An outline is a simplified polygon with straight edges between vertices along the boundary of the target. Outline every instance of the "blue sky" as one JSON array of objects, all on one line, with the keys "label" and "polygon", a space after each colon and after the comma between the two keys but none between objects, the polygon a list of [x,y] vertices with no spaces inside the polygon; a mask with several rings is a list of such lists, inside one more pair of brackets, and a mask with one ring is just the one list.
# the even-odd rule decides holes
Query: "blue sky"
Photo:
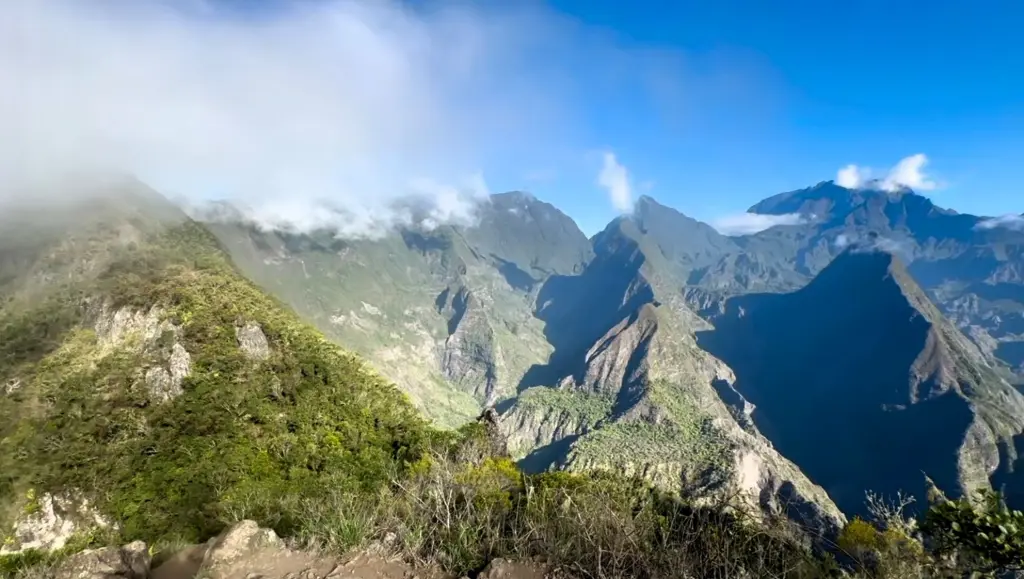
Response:
[{"label": "blue sky", "polygon": [[[437,222],[467,219],[467,200],[484,193],[523,188],[559,206],[592,234],[644,193],[713,224],[737,216],[762,197],[848,174],[924,184],[938,205],[992,216],[1024,210],[1017,168],[1024,157],[1024,53],[1018,28],[1024,20],[1024,5],[1019,2],[731,0],[713,2],[594,0],[453,1],[423,0],[15,0],[0,4],[0,128],[0,152],[17,160],[11,166],[24,173],[96,165],[134,172],[164,191],[196,199],[237,198],[258,208],[261,216],[309,227],[333,225],[353,234],[405,219],[390,202],[409,193],[430,199]],[[346,209],[341,219],[315,199]]]},{"label": "blue sky", "polygon": [[[850,163],[886,169],[905,156],[924,152],[930,161],[926,168],[945,186],[930,193],[937,203],[964,211],[993,214],[1024,211],[1024,192],[1017,169],[1024,158],[1024,48],[1018,29],[1024,18],[1024,4],[1012,2],[962,2],[852,1],[842,2],[726,0],[715,2],[620,2],[612,0],[554,0],[553,6],[591,26],[607,28],[627,47],[655,47],[678,52],[680,60],[693,62],[696,73],[680,71],[682,101],[695,94],[694,116],[674,126],[646,95],[631,95],[611,103],[599,97],[585,104],[592,139],[606,142],[637,182],[654,181],[650,194],[705,221],[745,208],[763,196],[833,178],[838,168]],[[581,222],[600,223],[606,218],[605,208],[587,204],[587,179],[571,183],[535,185],[535,190],[567,207]],[[731,77],[736,89],[718,100],[704,75]]]}]

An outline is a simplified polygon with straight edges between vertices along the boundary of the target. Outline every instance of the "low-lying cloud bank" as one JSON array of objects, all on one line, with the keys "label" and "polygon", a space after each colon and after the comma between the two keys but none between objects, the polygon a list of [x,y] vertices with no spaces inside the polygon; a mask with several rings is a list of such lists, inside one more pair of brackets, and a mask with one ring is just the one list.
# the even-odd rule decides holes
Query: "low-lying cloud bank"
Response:
[{"label": "low-lying cloud bank", "polygon": [[427,223],[466,220],[486,188],[479,172],[488,161],[534,144],[539,130],[556,139],[562,130],[560,81],[534,57],[562,41],[557,20],[540,8],[444,6],[416,9],[396,0],[332,0],[313,2],[228,3],[206,0],[178,4],[159,0],[11,0],[0,4],[0,204],[56,173],[131,173],[165,193],[185,196],[193,207],[211,199],[228,198],[247,208],[254,220],[268,227],[293,229],[332,228],[346,235],[367,235],[409,219],[408,198],[425,207]]},{"label": "low-lying cloud bank", "polygon": [[339,238],[354,238],[377,239],[384,237],[398,227],[416,227],[430,231],[443,224],[468,226],[476,223],[478,207],[489,201],[486,190],[475,187],[458,188],[421,181],[419,190],[406,196],[382,201],[372,208],[361,204],[344,205],[325,199],[269,199],[253,204],[243,200],[207,202],[196,202],[182,196],[174,200],[195,220],[210,223],[241,223],[251,225],[262,231],[276,231],[293,234],[307,234],[315,232],[327,232]]},{"label": "low-lying cloud bank", "polygon": [[1012,229],[1018,231],[1024,231],[1024,214],[1019,215],[1013,214],[1006,215],[985,219],[979,222],[976,226],[977,229],[987,230],[1001,228]]},{"label": "low-lying cloud bank", "polygon": [[720,233],[730,236],[751,235],[779,225],[796,225],[807,223],[807,219],[797,213],[777,215],[750,213],[744,213],[736,215],[726,216],[712,221],[711,225]]}]

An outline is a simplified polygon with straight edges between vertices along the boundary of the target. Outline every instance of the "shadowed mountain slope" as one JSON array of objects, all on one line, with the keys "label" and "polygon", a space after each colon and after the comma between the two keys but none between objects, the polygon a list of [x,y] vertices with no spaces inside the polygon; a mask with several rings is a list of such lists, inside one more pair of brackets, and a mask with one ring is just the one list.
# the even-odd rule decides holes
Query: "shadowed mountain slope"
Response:
[{"label": "shadowed mountain slope", "polygon": [[853,247],[845,251],[804,288],[791,294],[754,294],[730,299],[714,330],[698,334],[702,346],[736,370],[736,389],[754,405],[753,420],[781,453],[796,462],[812,480],[822,485],[847,513],[861,512],[866,489],[893,496],[900,489],[924,500],[924,473],[953,495],[988,485],[991,474],[1012,467],[1012,460],[1000,462],[999,454],[1024,428],[1024,398],[999,375],[976,346],[948,322],[911,277],[901,260],[886,251]]}]

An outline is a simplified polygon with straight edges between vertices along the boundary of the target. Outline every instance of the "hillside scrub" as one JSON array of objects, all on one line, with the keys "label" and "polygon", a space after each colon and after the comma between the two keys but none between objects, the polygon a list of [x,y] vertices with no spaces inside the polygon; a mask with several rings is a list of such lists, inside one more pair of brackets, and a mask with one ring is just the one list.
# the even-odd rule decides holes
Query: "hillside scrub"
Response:
[{"label": "hillside scrub", "polygon": [[[16,377],[24,385],[0,399],[0,501],[9,506],[30,489],[41,494],[76,489],[93,495],[94,503],[109,519],[120,522],[123,540],[196,541],[219,531],[233,510],[264,505],[260,520],[276,517],[283,531],[296,524],[276,505],[288,494],[314,498],[330,489],[358,493],[375,489],[395,477],[409,460],[415,460],[430,431],[402,393],[338,349],[238,274],[203,227],[189,222],[141,243],[121,249],[106,271],[87,284],[58,289],[26,310],[0,313],[0,336],[30,336],[19,340],[0,340],[0,379]],[[180,343],[191,355],[191,370],[182,395],[167,403],[156,403],[148,393],[142,376],[152,353],[132,347],[106,348],[88,322],[89,306],[82,296],[119,308],[160,309],[163,318],[180,329]],[[267,360],[249,360],[237,345],[236,327],[249,321],[259,325],[273,348]]]}]

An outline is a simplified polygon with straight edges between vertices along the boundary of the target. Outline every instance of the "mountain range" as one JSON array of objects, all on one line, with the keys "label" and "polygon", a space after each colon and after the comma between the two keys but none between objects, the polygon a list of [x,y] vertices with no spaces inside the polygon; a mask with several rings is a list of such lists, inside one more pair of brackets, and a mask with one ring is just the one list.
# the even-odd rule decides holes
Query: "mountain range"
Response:
[{"label": "mountain range", "polygon": [[499,408],[512,448],[530,469],[603,467],[636,470],[668,484],[722,489],[743,478],[762,497],[792,493],[809,498],[822,488],[845,513],[861,512],[865,491],[923,493],[926,474],[953,494],[1013,478],[1017,438],[1024,430],[1024,410],[1017,390],[1024,364],[1024,233],[1014,223],[955,213],[912,191],[852,190],[825,181],[809,188],[772,196],[749,208],[748,213],[789,217],[788,222],[751,235],[728,236],[646,196],[589,241],[564,212],[523,192],[498,194],[481,204],[475,226],[410,227],[378,240],[338,240],[326,232],[306,236],[267,232],[241,220],[207,223],[246,274],[291,305],[339,343],[356,350],[415,397],[420,407],[437,420],[456,425],[488,405]]},{"label": "mountain range", "polygon": [[[590,239],[561,210],[522,191],[496,194],[479,203],[473,225],[411,224],[374,238],[339,238],[331,230],[303,233],[267,230],[231,206],[192,211],[189,222],[209,233],[240,273],[336,343],[355,353],[398,386],[427,417],[446,427],[456,427],[495,407],[509,450],[525,470],[615,470],[642,475],[660,486],[711,499],[737,495],[825,531],[838,529],[848,517],[863,512],[865,492],[908,493],[923,501],[927,477],[952,497],[988,485],[1004,489],[1011,503],[1023,503],[1024,396],[1017,389],[1024,374],[1024,231],[1015,220],[956,214],[911,191],[853,190],[825,181],[809,188],[772,196],[748,209],[748,213],[787,217],[786,222],[752,235],[728,236],[646,196]],[[90,259],[41,261],[21,233],[0,239],[0,286],[11,295],[30,295],[33,285],[66,278]],[[180,386],[170,357],[160,384]],[[0,375],[12,385],[16,371]]]}]

